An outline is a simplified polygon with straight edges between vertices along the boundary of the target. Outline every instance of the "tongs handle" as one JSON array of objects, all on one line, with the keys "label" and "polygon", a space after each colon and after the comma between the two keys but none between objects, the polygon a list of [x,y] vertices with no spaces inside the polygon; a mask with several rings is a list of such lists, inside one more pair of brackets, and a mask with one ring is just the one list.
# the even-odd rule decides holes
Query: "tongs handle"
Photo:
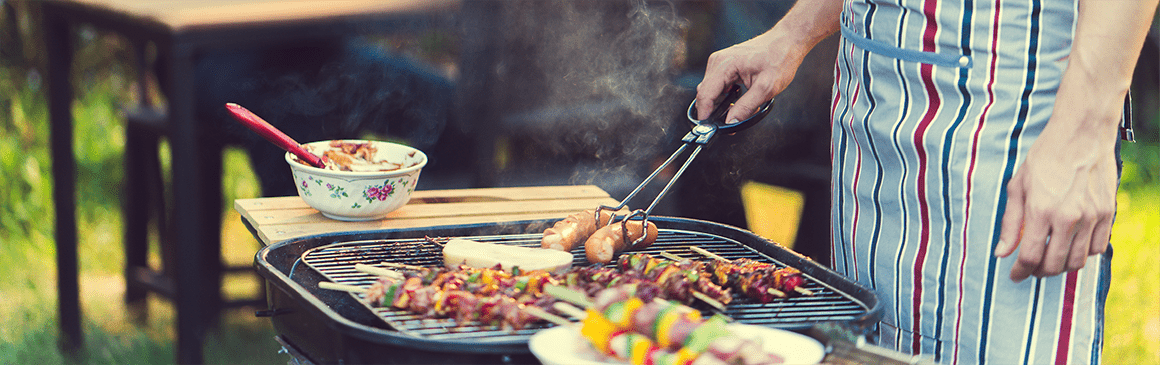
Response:
[{"label": "tongs handle", "polygon": [[694,125],[692,130],[681,140],[686,143],[707,144],[717,132],[723,132],[729,134],[735,133],[748,128],[760,121],[769,113],[774,100],[770,100],[762,104],[754,115],[737,123],[729,124],[725,119],[728,111],[744,92],[743,86],[734,84],[730,89],[723,100],[716,107],[707,119],[700,120],[696,119],[696,102],[694,98],[687,111],[687,118]]},{"label": "tongs handle", "polygon": [[[766,101],[752,117],[738,123],[728,124],[724,119],[728,110],[744,92],[740,85],[734,85],[719,105],[714,110],[708,119],[700,120],[695,119],[695,111],[696,99],[691,103],[687,113],[689,121],[694,124],[693,129],[682,139],[683,143],[670,157],[642,182],[615,207],[602,205],[598,207],[594,214],[598,222],[602,210],[618,211],[625,207],[629,201],[670,164],[692,143],[697,145],[683,164],[645,210],[637,209],[619,219],[615,217],[609,220],[609,224],[613,224],[618,221],[623,225],[629,220],[641,220],[643,227],[647,228],[648,220],[652,210],[664,196],[683,173],[700,151],[712,138],[719,130],[728,133],[734,133],[745,129],[762,120],[770,111],[774,100]],[[644,235],[632,243],[626,242],[629,236],[625,235],[626,247],[635,247],[644,240]],[[623,228],[627,232],[627,227]]]}]

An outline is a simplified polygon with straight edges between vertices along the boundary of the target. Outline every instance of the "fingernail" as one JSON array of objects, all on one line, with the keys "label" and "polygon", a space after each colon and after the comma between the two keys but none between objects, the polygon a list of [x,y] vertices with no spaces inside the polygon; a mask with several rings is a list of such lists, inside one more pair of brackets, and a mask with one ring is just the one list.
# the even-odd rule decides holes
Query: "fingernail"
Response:
[{"label": "fingernail", "polygon": [[996,247],[994,254],[997,256],[1001,257],[1006,253],[1008,249],[1008,245],[1006,241],[1002,240],[999,240]]},{"label": "fingernail", "polygon": [[736,124],[740,122],[737,118],[734,118],[727,122],[727,124]]}]

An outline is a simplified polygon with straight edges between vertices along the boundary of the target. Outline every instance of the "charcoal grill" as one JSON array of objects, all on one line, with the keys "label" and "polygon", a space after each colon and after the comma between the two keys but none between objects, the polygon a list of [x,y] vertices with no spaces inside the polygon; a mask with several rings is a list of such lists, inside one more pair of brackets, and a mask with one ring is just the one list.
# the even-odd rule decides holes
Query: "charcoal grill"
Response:
[{"label": "charcoal grill", "polygon": [[[355,294],[319,289],[318,282],[326,281],[365,286],[375,279],[353,269],[355,264],[389,262],[425,266],[442,266],[442,252],[423,237],[461,237],[481,241],[524,246],[538,246],[540,234],[556,220],[539,220],[508,223],[449,226],[383,231],[348,232],[312,236],[275,243],[260,250],[255,257],[256,270],[267,280],[269,308],[260,314],[270,317],[283,342],[316,363],[536,363],[527,346],[527,339],[538,330],[550,325],[545,324],[514,331],[473,324],[459,325],[449,319],[423,319],[403,311],[369,307]],[[799,269],[807,278],[806,288],[814,292],[814,296],[791,298],[764,304],[754,302],[736,294],[724,313],[739,322],[800,331],[821,323],[847,323],[862,327],[876,322],[881,318],[882,308],[872,291],[806,258],[745,230],[712,222],[670,217],[650,217],[660,230],[658,241],[643,252],[655,254],[665,252],[699,260],[709,260],[689,250],[696,246],[730,259],[744,257]],[[577,265],[587,265],[582,249],[574,252]]]}]

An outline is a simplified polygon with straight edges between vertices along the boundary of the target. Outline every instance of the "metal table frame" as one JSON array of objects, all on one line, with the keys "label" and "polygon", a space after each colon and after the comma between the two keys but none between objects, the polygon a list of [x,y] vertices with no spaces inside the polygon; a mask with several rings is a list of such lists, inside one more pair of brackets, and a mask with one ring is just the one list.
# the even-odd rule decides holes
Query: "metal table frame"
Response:
[{"label": "metal table frame", "polygon": [[[200,258],[206,242],[219,232],[202,232],[210,199],[219,199],[198,186],[207,173],[200,159],[209,152],[197,139],[205,131],[194,117],[194,68],[199,52],[313,38],[389,32],[427,24],[434,14],[441,16],[458,7],[457,0],[425,1],[416,6],[400,6],[392,10],[390,4],[401,4],[409,1],[378,2],[374,12],[315,16],[308,10],[302,18],[235,21],[212,24],[170,24],[149,14],[134,13],[132,7],[117,8],[126,3],[114,0],[59,0],[42,2],[45,49],[48,61],[47,86],[56,225],[59,313],[62,347],[69,352],[76,352],[83,343],[79,297],[75,187],[75,157],[73,153],[73,86],[71,78],[73,26],[84,23],[121,34],[137,45],[155,44],[159,58],[164,58],[168,67],[162,71],[170,82],[163,92],[168,98],[166,120],[172,155],[173,172],[173,204],[181,208],[173,211],[176,258]],[[202,363],[203,336],[208,326],[209,313],[199,303],[213,288],[206,286],[207,263],[194,259],[178,260],[174,269],[177,316],[176,360],[180,363]],[[240,1],[224,5],[243,8],[248,2]]]}]

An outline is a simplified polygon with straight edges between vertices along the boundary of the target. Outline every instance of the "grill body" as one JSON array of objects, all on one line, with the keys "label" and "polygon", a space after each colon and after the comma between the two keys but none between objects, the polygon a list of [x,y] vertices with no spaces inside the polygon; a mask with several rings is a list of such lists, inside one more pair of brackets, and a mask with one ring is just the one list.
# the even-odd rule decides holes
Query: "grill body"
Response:
[{"label": "grill body", "polygon": [[[267,312],[282,339],[317,363],[536,363],[527,347],[527,339],[543,326],[514,331],[472,325],[458,326],[451,320],[421,319],[402,311],[370,307],[353,294],[317,288],[318,281],[330,281],[365,286],[372,278],[353,270],[354,264],[386,261],[416,265],[442,265],[442,255],[438,248],[424,242],[423,237],[462,237],[482,241],[525,246],[538,246],[540,233],[556,220],[507,223],[432,227],[400,230],[339,233],[307,237],[275,243],[260,250],[255,259],[255,268],[266,279],[269,308]],[[742,229],[705,221],[665,217],[649,217],[662,230],[657,242],[644,252],[664,251],[688,258],[708,260],[688,250],[689,246],[697,246],[731,259],[745,257],[797,268],[807,277],[807,288],[818,294],[812,297],[800,297],[764,304],[751,302],[735,294],[725,313],[740,322],[800,331],[827,321],[867,326],[881,319],[882,309],[872,291],[806,258]],[[576,265],[586,265],[582,249],[576,252]]]}]

